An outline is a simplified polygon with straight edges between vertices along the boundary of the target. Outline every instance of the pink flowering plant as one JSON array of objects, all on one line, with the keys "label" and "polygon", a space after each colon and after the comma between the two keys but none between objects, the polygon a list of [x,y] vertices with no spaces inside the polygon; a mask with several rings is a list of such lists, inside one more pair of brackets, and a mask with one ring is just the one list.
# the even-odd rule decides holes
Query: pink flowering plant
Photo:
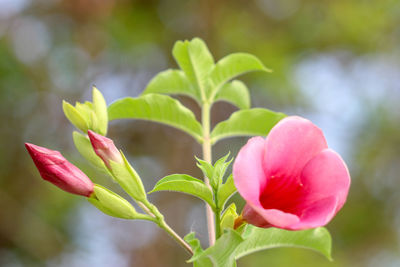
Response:
[{"label": "pink flowering plant", "polygon": [[[132,220],[146,220],[159,226],[189,253],[187,261],[197,267],[218,266],[236,266],[236,260],[255,251],[280,247],[298,247],[311,249],[320,252],[331,260],[331,236],[325,227],[345,204],[350,184],[350,176],[345,163],[337,153],[329,148],[321,130],[309,120],[261,108],[250,108],[249,90],[243,82],[234,79],[239,75],[253,71],[270,72],[254,55],[243,53],[230,54],[216,62],[202,39],[195,38],[190,41],[179,41],[174,45],[172,53],[180,69],[170,69],[157,74],[148,84],[141,96],[120,99],[108,106],[99,90],[93,88],[93,102],[78,103],[74,106],[64,101],[63,108],[66,118],[79,130],[73,132],[73,139],[77,149],[82,156],[120,185],[138,206],[142,210],[138,211],[126,199],[100,185],[93,183],[90,178],[63,157],[60,152],[26,143],[26,147],[42,178],[52,183],[64,191],[84,197],[102,212],[113,217]],[[202,158],[196,158],[197,165],[202,171],[205,177],[193,177],[187,174],[171,174],[160,179],[150,191],[145,189],[140,177],[140,170],[135,170],[127,160],[122,151],[106,136],[109,120],[131,119],[146,120],[165,124],[181,130],[192,136],[203,148]],[[160,191],[174,191],[192,195],[205,202],[209,242],[207,247],[201,245],[194,232],[182,237],[169,226],[156,206],[149,201],[147,196]],[[237,136],[254,136],[241,149],[236,157],[225,156],[212,163],[212,146],[222,139]],[[226,101],[240,108],[226,120],[219,122],[212,130],[210,126],[210,110],[216,101]],[[193,98],[201,108],[201,121],[197,121],[192,111],[169,95],[183,95]],[[245,201],[244,209],[238,211],[235,204],[230,199],[237,191]],[[233,160],[232,174],[226,173]]]}]

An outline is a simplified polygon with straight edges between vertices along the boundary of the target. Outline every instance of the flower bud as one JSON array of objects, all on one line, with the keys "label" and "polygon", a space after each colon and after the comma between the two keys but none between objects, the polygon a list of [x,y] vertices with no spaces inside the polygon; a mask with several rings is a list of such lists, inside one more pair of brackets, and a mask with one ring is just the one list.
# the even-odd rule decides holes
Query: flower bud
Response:
[{"label": "flower bud", "polygon": [[93,108],[97,122],[97,132],[101,134],[106,135],[108,126],[108,118],[107,105],[105,100],[103,96],[99,90],[95,87],[93,86],[92,94]]},{"label": "flower bud", "polygon": [[60,152],[52,150],[42,147],[27,143],[25,145],[39,172],[42,178],[52,183],[63,190],[73,194],[89,197],[93,192],[93,184],[89,178],[78,168],[64,158]]},{"label": "flower bud", "polygon": [[115,146],[113,141],[110,139],[99,134],[94,133],[94,132],[89,130],[88,133],[89,138],[95,152],[103,161],[110,170],[110,160],[114,161],[114,162],[122,164],[123,160],[121,154]]},{"label": "flower bud", "polygon": [[112,174],[114,178],[126,192],[136,200],[141,201],[146,199],[146,195],[144,187],[141,180],[139,176],[136,172],[130,165],[125,158],[122,153],[118,151],[111,139],[95,133],[89,130],[88,133],[89,138],[95,152],[103,161]]},{"label": "flower bud", "polygon": [[232,203],[224,212],[221,219],[221,228],[222,232],[224,229],[233,229],[235,224],[235,220],[239,217],[238,216],[236,212],[236,207],[235,203]]},{"label": "flower bud", "polygon": [[104,98],[100,91],[97,88],[93,87],[92,96],[93,102],[86,101],[85,103],[76,102],[75,106],[73,106],[67,102],[63,100],[63,110],[65,115],[70,122],[78,129],[85,133],[90,129],[102,135],[106,135],[107,132],[108,122],[107,106]]},{"label": "flower bud", "polygon": [[73,106],[69,103],[65,101],[63,101],[63,110],[65,115],[70,122],[77,128],[83,132],[87,132],[89,125],[88,120],[81,114],[77,108]]},{"label": "flower bud", "polygon": [[82,156],[90,162],[93,166],[97,168],[97,170],[101,171],[105,173],[109,173],[108,169],[101,158],[97,156],[87,135],[82,134],[74,130],[73,135],[73,139],[75,146]]}]

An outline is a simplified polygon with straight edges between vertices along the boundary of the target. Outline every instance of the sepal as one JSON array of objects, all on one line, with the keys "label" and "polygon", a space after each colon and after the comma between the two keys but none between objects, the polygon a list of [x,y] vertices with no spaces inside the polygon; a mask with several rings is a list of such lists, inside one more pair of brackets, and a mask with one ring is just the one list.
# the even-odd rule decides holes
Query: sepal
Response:
[{"label": "sepal", "polygon": [[123,163],[119,163],[111,160],[109,161],[110,165],[110,170],[114,177],[114,178],[125,191],[134,199],[138,201],[144,201],[147,199],[144,187],[139,175],[137,173],[129,163],[126,158],[122,152],[120,152],[123,159]]},{"label": "sepal", "polygon": [[132,205],[126,200],[117,194],[99,185],[95,184],[94,187],[94,192],[88,200],[92,204],[104,213],[110,216],[125,219],[148,219],[152,217],[142,214],[138,213]]}]

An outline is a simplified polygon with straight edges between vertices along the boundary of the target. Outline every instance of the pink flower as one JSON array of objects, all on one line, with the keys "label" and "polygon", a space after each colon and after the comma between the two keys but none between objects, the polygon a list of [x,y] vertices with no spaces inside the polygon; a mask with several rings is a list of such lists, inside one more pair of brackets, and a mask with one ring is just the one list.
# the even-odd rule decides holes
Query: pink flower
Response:
[{"label": "pink flower", "polygon": [[110,169],[109,159],[110,160],[111,160],[118,163],[123,163],[123,159],[120,152],[118,150],[115,146],[113,141],[110,139],[99,134],[92,132],[94,131],[88,130],[88,135],[95,153],[100,157],[109,169]]},{"label": "pink flower", "polygon": [[248,142],[240,151],[233,165],[233,175],[236,186],[240,194],[247,202],[242,214],[245,221],[260,227],[274,227],[291,230],[301,230],[326,225],[342,207],[345,203],[350,185],[350,176],[347,168],[341,157],[328,147],[322,131],[310,121],[303,118],[292,116],[282,120],[273,128],[266,139],[259,137],[251,138]]},{"label": "pink flower", "polygon": [[60,152],[52,150],[42,147],[27,143],[25,145],[39,172],[43,179],[48,181],[60,188],[70,193],[88,197],[94,192],[94,186],[91,180],[78,168],[69,162],[62,156]]}]

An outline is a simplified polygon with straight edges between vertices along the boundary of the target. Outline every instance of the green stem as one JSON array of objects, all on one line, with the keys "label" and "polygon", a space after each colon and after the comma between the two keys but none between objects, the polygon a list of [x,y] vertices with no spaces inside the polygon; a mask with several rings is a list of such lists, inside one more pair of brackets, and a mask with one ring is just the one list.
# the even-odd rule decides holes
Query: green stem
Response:
[{"label": "green stem", "polygon": [[218,239],[221,235],[221,209],[219,207],[217,195],[217,192],[214,191],[215,203],[215,208],[216,206],[215,213],[215,225],[216,229],[215,234],[215,238]]},{"label": "green stem", "polygon": [[154,222],[161,228],[165,231],[183,248],[192,256],[194,254],[192,249],[189,244],[185,242],[183,238],[182,238],[165,222],[164,217],[158,210],[154,205],[147,201],[143,202],[137,202],[140,207],[150,216],[154,218]]},{"label": "green stem", "polygon": [[159,224],[158,222],[159,227],[166,231],[176,242],[180,244],[182,248],[184,248],[192,257],[194,253],[192,249],[176,232],[164,221],[166,220],[160,220]]},{"label": "green stem", "polygon": [[[212,154],[210,138],[210,104],[204,102],[202,106],[202,116],[203,138],[202,148],[203,152],[203,158],[206,162],[211,163],[212,159]],[[208,232],[209,242],[210,246],[214,245],[215,241],[215,232],[214,217],[214,213],[211,206],[206,203],[206,212]],[[211,189],[209,182],[209,180],[205,175],[204,180],[205,184]]]}]

